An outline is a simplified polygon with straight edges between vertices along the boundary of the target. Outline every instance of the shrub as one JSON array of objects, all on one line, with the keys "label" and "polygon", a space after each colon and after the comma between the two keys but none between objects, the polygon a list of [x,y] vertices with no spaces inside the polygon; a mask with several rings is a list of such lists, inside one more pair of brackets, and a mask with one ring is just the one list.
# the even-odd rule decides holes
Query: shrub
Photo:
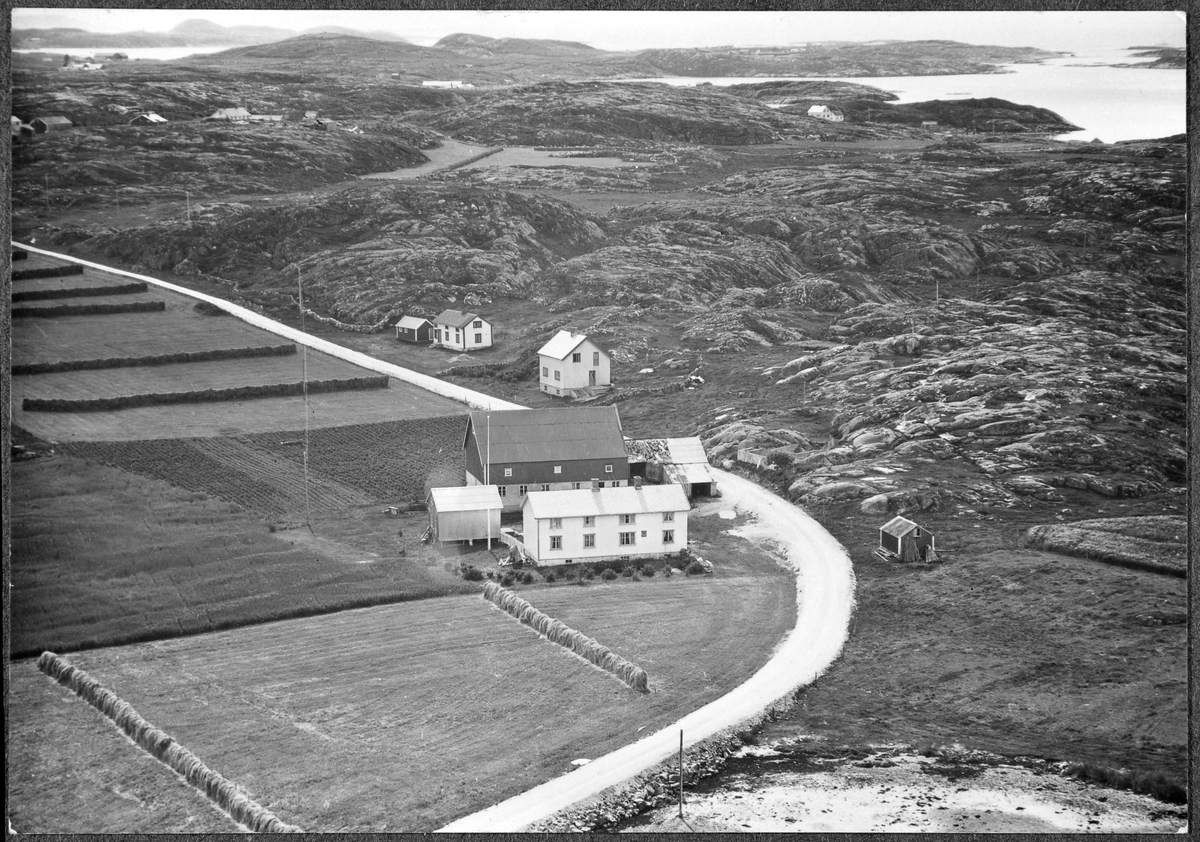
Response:
[{"label": "shrub", "polygon": [[651,578],[655,575],[655,571],[653,567],[647,564],[643,566],[641,573],[644,577]]},{"label": "shrub", "polygon": [[601,576],[602,579],[606,581],[611,581],[616,579],[619,575],[611,568],[605,568]]},{"label": "shrub", "polygon": [[514,583],[516,579],[514,574],[510,571],[506,571],[500,581],[501,586],[508,587]]},{"label": "shrub", "polygon": [[548,583],[554,583],[557,578],[553,571],[549,571],[544,575],[544,580]]},{"label": "shrub", "polygon": [[694,559],[688,563],[684,571],[686,575],[690,576],[695,575],[702,575],[707,572],[705,568],[698,559]]},{"label": "shrub", "polygon": [[582,578],[590,581],[595,578],[595,574],[591,568],[586,568],[582,574]]},{"label": "shrub", "polygon": [[530,571],[526,571],[521,578],[522,583],[527,584],[532,584],[534,581],[534,574]]},{"label": "shrub", "polygon": [[484,577],[484,573],[480,570],[472,565],[469,565],[462,569],[462,578],[467,581],[481,581]]},{"label": "shrub", "polygon": [[627,566],[623,568],[621,575],[627,578],[632,578],[635,573],[635,568]]}]

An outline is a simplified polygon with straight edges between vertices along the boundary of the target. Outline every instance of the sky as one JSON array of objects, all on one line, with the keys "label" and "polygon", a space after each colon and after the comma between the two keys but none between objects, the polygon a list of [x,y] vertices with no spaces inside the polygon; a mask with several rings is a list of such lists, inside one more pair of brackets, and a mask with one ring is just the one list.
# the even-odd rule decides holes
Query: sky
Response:
[{"label": "sky", "polygon": [[98,32],[165,31],[188,18],[202,18],[224,25],[266,25],[299,31],[324,25],[391,31],[415,43],[428,46],[449,33],[466,32],[494,37],[545,38],[580,41],[602,49],[627,50],[659,47],[750,46],[827,41],[945,39],[977,44],[1038,47],[1058,51],[1082,53],[1145,45],[1185,46],[1186,24],[1183,13],[1170,11],[1011,11],[989,12],[962,11],[844,12],[816,11],[597,11],[551,10],[525,11],[311,9],[307,10],[199,9],[93,9],[89,8],[13,8],[13,27],[72,25]]}]

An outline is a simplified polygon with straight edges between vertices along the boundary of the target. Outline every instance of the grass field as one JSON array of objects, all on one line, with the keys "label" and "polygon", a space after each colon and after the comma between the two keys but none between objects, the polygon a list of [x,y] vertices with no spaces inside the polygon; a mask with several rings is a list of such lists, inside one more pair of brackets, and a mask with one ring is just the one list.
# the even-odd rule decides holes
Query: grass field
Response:
[{"label": "grass field", "polygon": [[581,629],[617,652],[651,665],[651,694],[643,695],[546,640],[477,596],[449,597],[271,624],[174,641],[77,653],[71,659],[216,769],[248,789],[281,818],[310,831],[424,831],[569,770],[572,759],[599,756],[722,694],[757,669],[793,618],[794,602],[786,572],[763,561],[707,579],[682,576],[581,586],[521,589],[534,605],[574,617]]},{"label": "grass field", "polygon": [[[190,634],[274,618],[467,590],[469,586],[441,568],[439,556],[414,540],[426,521],[423,511],[395,521],[373,506],[315,511],[312,534],[307,529],[272,532],[260,513],[132,473],[61,455],[12,464],[11,648],[14,653],[26,654]],[[409,554],[401,560],[396,554],[403,545]]]},{"label": "grass field", "polygon": [[[13,378],[13,401],[31,398],[82,400],[151,393],[167,393],[257,385],[302,383],[304,362],[298,352],[294,355],[256,358],[252,360],[220,360],[162,365],[39,374]],[[309,350],[307,354],[307,373],[310,381],[368,377],[375,373],[330,356]]]},{"label": "grass field", "polygon": [[1024,546],[1102,562],[1184,577],[1187,571],[1187,545],[1183,542],[1187,531],[1184,517],[1163,517],[1102,519],[1070,523],[1041,525],[1028,530],[1023,537]]},{"label": "grass field", "polygon": [[22,713],[11,721],[8,744],[7,809],[11,830],[20,834],[93,832],[98,833],[237,833],[239,828],[227,815],[213,807],[207,799],[161,763],[151,760],[95,709],[38,671],[32,660],[10,665],[6,687],[8,709]]}]

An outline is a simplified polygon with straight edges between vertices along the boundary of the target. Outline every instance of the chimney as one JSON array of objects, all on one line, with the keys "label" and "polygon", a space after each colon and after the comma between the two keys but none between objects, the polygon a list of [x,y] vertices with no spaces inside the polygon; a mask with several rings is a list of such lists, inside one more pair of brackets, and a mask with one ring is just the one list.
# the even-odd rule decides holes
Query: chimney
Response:
[{"label": "chimney", "polygon": [[633,481],[634,487],[637,489],[641,489],[642,487],[643,478],[639,476],[634,476]]},{"label": "chimney", "polygon": [[599,482],[598,478],[591,478],[591,490],[594,492],[599,490]]}]

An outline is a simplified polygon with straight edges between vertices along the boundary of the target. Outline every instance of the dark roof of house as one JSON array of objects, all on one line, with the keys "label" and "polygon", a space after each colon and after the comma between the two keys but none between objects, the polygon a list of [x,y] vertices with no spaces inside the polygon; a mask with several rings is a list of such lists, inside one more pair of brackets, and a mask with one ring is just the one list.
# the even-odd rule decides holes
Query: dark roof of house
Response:
[{"label": "dark roof of house", "polygon": [[68,125],[72,125],[71,122],[68,118],[61,116],[49,116],[45,117],[39,117],[34,119],[41,121],[43,124]]},{"label": "dark roof of house", "polygon": [[457,328],[465,327],[469,323],[477,319],[482,320],[481,317],[473,313],[465,313],[460,311],[447,309],[443,311],[433,320],[434,324],[446,325]]},{"label": "dark roof of house", "polygon": [[617,407],[602,407],[527,409],[471,413],[464,441],[464,448],[470,440],[473,428],[481,463],[509,463],[563,461],[573,461],[585,459],[626,459],[626,454]]}]

